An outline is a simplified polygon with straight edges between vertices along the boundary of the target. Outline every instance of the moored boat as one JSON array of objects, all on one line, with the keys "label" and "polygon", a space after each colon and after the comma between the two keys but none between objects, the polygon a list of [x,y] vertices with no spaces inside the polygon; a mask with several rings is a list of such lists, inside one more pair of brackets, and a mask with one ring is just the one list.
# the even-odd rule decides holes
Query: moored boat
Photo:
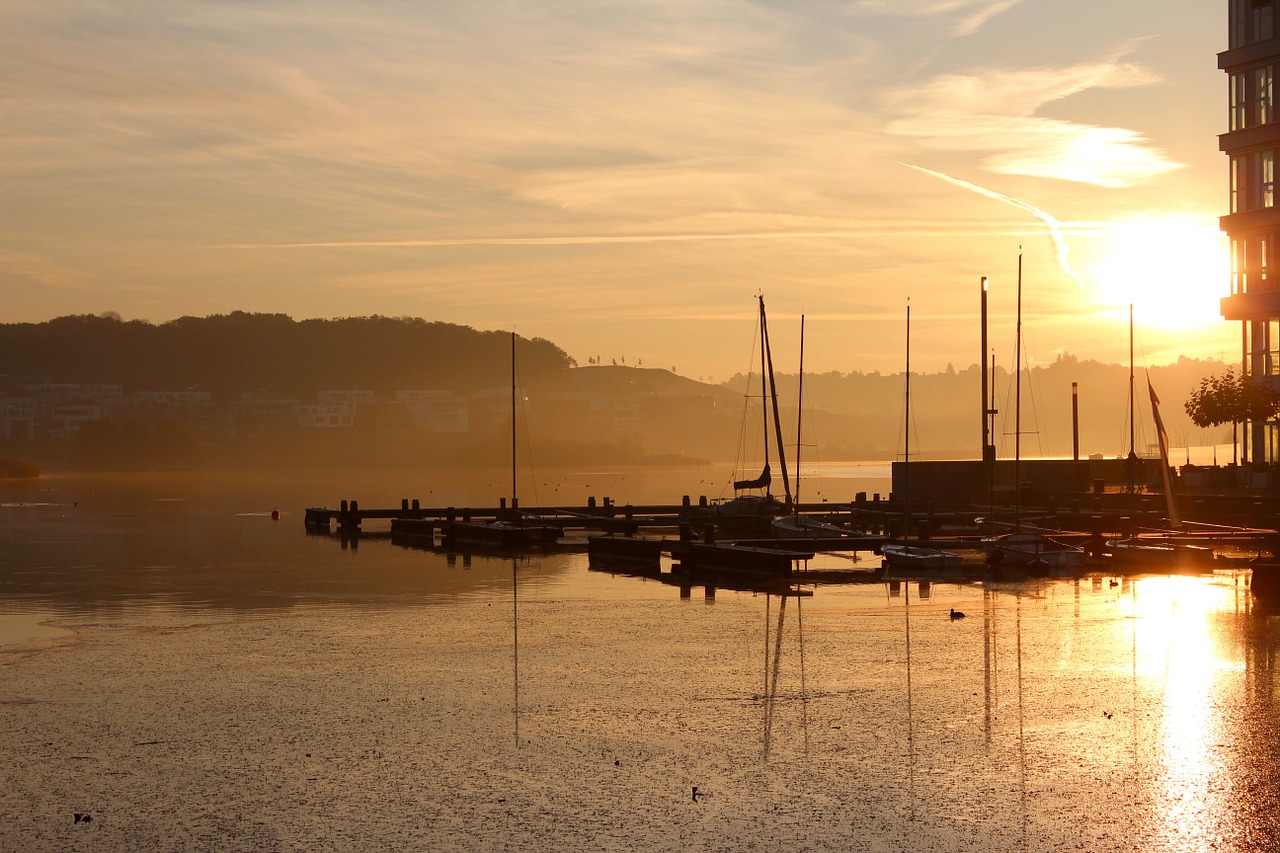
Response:
[{"label": "moored boat", "polygon": [[771,521],[771,533],[777,539],[827,539],[847,537],[851,532],[834,524],[815,518],[795,514],[775,516]]},{"label": "moored boat", "polygon": [[923,569],[936,570],[960,568],[964,562],[963,557],[952,552],[930,547],[897,543],[888,543],[880,546],[880,552],[890,568],[902,570],[914,570]]},{"label": "moored boat", "polygon": [[1130,567],[1187,567],[1211,565],[1214,561],[1214,554],[1211,548],[1157,539],[1131,538],[1127,539],[1110,539],[1106,541],[1105,546],[1115,564]]},{"label": "moored boat", "polygon": [[1080,549],[1038,533],[1026,531],[1017,531],[986,537],[981,542],[988,564],[1032,569],[1037,568],[1078,568],[1086,562],[1086,554]]},{"label": "moored boat", "polygon": [[[888,568],[904,571],[958,569],[964,562],[960,555],[921,544],[889,543],[881,546],[879,550]],[[908,303],[906,313],[906,358],[904,374],[905,385],[904,402],[905,419],[908,425],[905,429],[903,471],[906,510],[904,516],[905,527],[910,529],[910,490],[909,486],[910,450],[910,425],[911,408],[910,385],[911,374],[910,359],[910,304]]]}]

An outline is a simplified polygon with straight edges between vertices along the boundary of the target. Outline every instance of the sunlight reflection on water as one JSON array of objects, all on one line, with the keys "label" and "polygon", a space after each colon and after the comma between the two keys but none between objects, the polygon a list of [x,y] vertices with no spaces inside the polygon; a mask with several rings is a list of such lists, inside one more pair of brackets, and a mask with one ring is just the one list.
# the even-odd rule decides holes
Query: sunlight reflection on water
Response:
[{"label": "sunlight reflection on water", "polygon": [[[0,529],[0,618],[76,632],[54,651],[0,645],[0,703],[7,716],[1,775],[1,849],[71,849],[72,811],[93,811],[100,845],[120,849],[416,849],[608,848],[739,850],[750,846],[902,850],[1111,850],[1274,849],[1280,745],[1273,680],[1280,619],[1240,585],[1245,575],[1103,578],[1022,583],[816,585],[805,599],[691,588],[590,570],[583,553],[510,558],[436,554],[369,537],[356,544],[303,535],[299,513],[286,525],[247,509],[241,497],[214,491],[182,502],[100,500],[96,483],[75,512],[22,510]],[[291,505],[268,493],[252,503]]]}]

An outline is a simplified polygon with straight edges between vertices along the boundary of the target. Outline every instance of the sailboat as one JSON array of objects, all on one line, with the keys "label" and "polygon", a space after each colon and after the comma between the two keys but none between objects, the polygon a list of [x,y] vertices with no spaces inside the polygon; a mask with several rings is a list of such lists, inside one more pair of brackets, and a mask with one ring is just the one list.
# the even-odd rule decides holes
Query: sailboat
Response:
[{"label": "sailboat", "polygon": [[[1173,541],[1167,538],[1138,536],[1127,538],[1107,540],[1105,544],[1115,564],[1132,567],[1184,567],[1202,565],[1213,562],[1213,549]],[[1159,400],[1148,376],[1147,380],[1149,397],[1160,450],[1161,469],[1169,521],[1169,533],[1174,533],[1182,527],[1172,483],[1168,453],[1168,438],[1159,410]],[[1131,472],[1136,468],[1135,431],[1135,406],[1133,352],[1133,307],[1131,303],[1129,313],[1130,365],[1129,380],[1130,450],[1128,456]]]},{"label": "sailboat", "polygon": [[1014,481],[1015,507],[1013,528],[1011,532],[984,537],[982,543],[989,566],[1024,568],[1030,574],[1046,574],[1052,569],[1076,568],[1084,564],[1086,556],[1082,550],[1053,539],[1037,531],[1023,530],[1020,521],[1021,486],[1020,482],[1021,394],[1021,353],[1022,331],[1021,311],[1022,295],[1022,256],[1020,252],[1018,259],[1016,332],[1015,337],[1015,438]]},{"label": "sailboat", "polygon": [[[912,545],[904,543],[887,543],[880,546],[880,552],[889,568],[904,570],[924,569],[935,570],[960,568],[964,560],[959,554],[921,545]],[[903,474],[904,483],[907,487],[904,498],[906,529],[910,530],[910,500],[909,483],[910,431],[910,306],[908,302],[906,326],[905,409],[906,427],[905,431]]]},{"label": "sailboat", "polygon": [[[690,514],[694,520],[711,519],[715,527],[734,534],[766,536],[770,534],[772,519],[792,511],[792,501],[783,444],[780,435],[780,426],[763,294],[758,297],[761,341],[761,382],[764,464],[759,477],[733,481],[734,498],[713,503],[709,506],[692,508]],[[777,450],[785,492],[785,501],[780,501],[771,493],[772,475],[770,460],[770,411],[774,422],[773,433],[777,438]],[[758,489],[764,494],[747,493]]]},{"label": "sailboat", "polygon": [[[797,400],[796,478],[793,499],[791,503],[792,512],[776,516],[771,520],[771,532],[775,538],[786,539],[823,539],[844,537],[848,532],[833,524],[814,518],[803,516],[799,513],[800,476],[800,459],[802,443],[803,384],[804,344],[804,318],[802,314],[801,319],[800,346],[799,386]],[[776,395],[773,401],[776,408]]]},{"label": "sailboat", "polygon": [[472,520],[468,518],[452,521],[449,527],[452,543],[484,546],[506,550],[516,549],[551,543],[563,536],[563,528],[548,524],[540,520],[523,515],[518,507],[516,438],[517,434],[516,417],[517,384],[516,377],[516,334],[512,331],[511,338],[511,506],[505,517],[492,520]]}]

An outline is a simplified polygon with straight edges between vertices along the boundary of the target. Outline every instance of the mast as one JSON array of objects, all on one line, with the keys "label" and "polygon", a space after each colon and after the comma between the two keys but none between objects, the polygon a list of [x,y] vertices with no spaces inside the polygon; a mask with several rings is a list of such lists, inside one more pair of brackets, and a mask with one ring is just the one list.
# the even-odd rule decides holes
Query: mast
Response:
[{"label": "mast", "polygon": [[[994,381],[996,366],[994,350],[990,355],[990,374],[992,378],[988,414],[991,430],[994,434],[994,418],[998,412],[995,406],[995,385]],[[995,496],[995,478],[996,462],[995,447],[993,443],[989,448],[990,454],[986,459],[989,463],[989,493],[991,508],[994,514]]]},{"label": "mast", "polygon": [[[770,399],[773,411],[774,431],[787,504],[792,504],[791,488],[785,458],[785,452],[781,433],[775,377],[773,371],[772,359],[765,316],[763,297],[761,294],[760,299],[761,318],[763,337],[763,349],[767,358]],[[766,449],[768,444],[766,439]]]},{"label": "mast", "polygon": [[910,305],[908,297],[906,311],[906,350],[905,373],[905,390],[904,462],[903,469],[904,491],[904,539],[908,539],[910,534],[910,500],[911,496],[909,478],[911,415],[910,396],[910,381],[911,377],[910,362]]},{"label": "mast", "polygon": [[980,408],[982,415],[982,460],[987,461],[994,460],[994,448],[991,442],[991,407],[988,401],[989,395],[989,385],[992,378],[988,376],[987,361],[988,339],[987,277],[982,275],[980,295],[981,337],[980,363],[981,371],[981,389]]},{"label": "mast", "polygon": [[1015,340],[1015,442],[1014,477],[1015,511],[1014,518],[1016,530],[1020,519],[1020,444],[1021,430],[1020,426],[1021,412],[1020,398],[1021,392],[1021,377],[1022,363],[1021,358],[1022,328],[1022,255],[1021,248],[1018,258],[1016,331]]},{"label": "mast", "polygon": [[[758,294],[761,339],[761,393],[762,419],[762,431],[764,450],[764,472],[769,471],[769,426],[768,396],[766,366],[767,334],[763,294]],[[766,494],[769,494],[768,484],[766,482]]]},{"label": "mast", "polygon": [[800,319],[800,341],[799,380],[797,400],[797,440],[795,461],[796,473],[794,494],[795,508],[795,515],[799,513],[800,486],[801,474],[800,469],[802,434],[804,359],[804,335],[805,327],[803,313]]},{"label": "mast", "polygon": [[1136,491],[1137,458],[1135,436],[1135,391],[1134,368],[1133,323],[1133,303],[1130,303],[1129,310],[1129,440],[1130,447],[1126,460],[1126,467],[1128,478],[1128,489],[1131,494]]},{"label": "mast", "polygon": [[512,454],[511,489],[511,497],[512,509],[516,509],[517,501],[517,478],[516,439],[517,434],[516,419],[516,333],[512,332],[511,337],[511,445]]}]

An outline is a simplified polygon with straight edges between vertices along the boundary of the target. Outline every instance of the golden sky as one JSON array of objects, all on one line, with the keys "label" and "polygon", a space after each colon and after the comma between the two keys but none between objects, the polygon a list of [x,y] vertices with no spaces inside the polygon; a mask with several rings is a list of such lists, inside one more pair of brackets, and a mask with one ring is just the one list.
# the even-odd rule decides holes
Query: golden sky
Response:
[{"label": "golden sky", "polygon": [[1161,3],[1042,0],[505,0],[501,2],[147,2],[6,0],[0,21],[0,322],[39,322],[62,314],[111,312],[152,321],[241,310],[285,313],[294,317],[415,316],[552,339],[582,363],[595,356],[719,379],[750,368],[756,293],[766,294],[777,368],[793,373],[800,313],[806,314],[806,371],[901,370],[905,303],[912,300],[912,368],[928,371],[978,362],[978,277],[989,276],[996,362],[1011,367],[1017,255],[1024,251],[1024,331],[1033,363],[1064,353],[1106,361],[1127,361],[1127,303],[1136,302],[1139,363],[1162,364],[1182,355],[1239,358],[1239,326],[1219,319],[1216,301],[1229,291],[1226,249],[1216,224],[1227,203],[1227,163],[1215,136],[1225,130],[1227,81],[1214,56],[1226,46],[1226,4],[1191,0]]}]

